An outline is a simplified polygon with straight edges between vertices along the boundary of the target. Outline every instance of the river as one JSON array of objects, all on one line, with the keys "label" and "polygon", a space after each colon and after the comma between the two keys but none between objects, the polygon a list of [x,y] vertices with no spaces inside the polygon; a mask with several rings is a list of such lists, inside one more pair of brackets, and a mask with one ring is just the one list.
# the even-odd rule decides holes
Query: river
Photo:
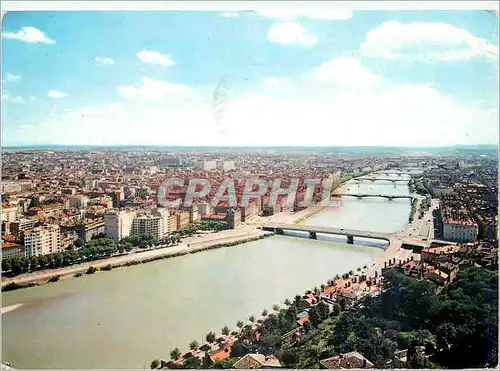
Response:
[{"label": "river", "polygon": [[[319,236],[317,241],[298,237],[291,233],[239,245],[115,270],[77,278],[73,278],[42,286],[2,293],[2,306],[24,303],[22,307],[2,315],[2,358],[18,368],[147,368],[154,357],[168,359],[170,350],[176,346],[186,351],[190,340],[201,342],[208,331],[219,333],[224,324],[234,329],[237,320],[248,320],[250,313],[259,316],[264,308],[271,310],[274,304],[282,304],[284,300],[315,286],[319,286],[336,275],[370,263],[383,252],[383,242],[355,239],[355,243],[362,246],[345,245],[345,237]],[[342,206],[323,209],[302,222],[307,224],[385,232],[395,231],[407,222],[411,203],[408,199],[389,200],[381,198],[364,198],[344,197]],[[363,183],[359,186],[349,181],[343,190],[348,193],[358,192],[380,194],[408,195],[408,185],[401,183]]]}]

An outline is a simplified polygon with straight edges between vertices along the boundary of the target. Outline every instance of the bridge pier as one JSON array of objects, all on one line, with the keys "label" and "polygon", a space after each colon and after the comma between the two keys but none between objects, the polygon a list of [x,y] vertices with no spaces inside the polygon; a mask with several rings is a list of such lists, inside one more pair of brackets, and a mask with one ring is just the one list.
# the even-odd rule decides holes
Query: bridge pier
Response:
[{"label": "bridge pier", "polygon": [[309,232],[310,238],[313,239],[317,239],[317,237],[316,232]]},{"label": "bridge pier", "polygon": [[275,233],[280,235],[284,235],[284,233],[283,229],[279,228],[276,228],[275,231]]},{"label": "bridge pier", "polygon": [[347,242],[348,244],[352,244],[354,243],[354,239],[353,236],[348,235],[347,238]]}]

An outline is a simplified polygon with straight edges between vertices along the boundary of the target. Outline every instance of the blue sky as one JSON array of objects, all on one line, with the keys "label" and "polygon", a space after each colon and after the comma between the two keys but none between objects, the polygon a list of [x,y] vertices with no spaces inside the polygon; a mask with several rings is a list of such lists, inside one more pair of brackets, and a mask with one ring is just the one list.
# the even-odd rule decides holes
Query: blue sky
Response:
[{"label": "blue sky", "polygon": [[53,144],[276,145],[435,145],[498,143],[498,21],[494,14],[484,11],[303,11],[291,13],[284,11],[239,12],[191,11],[151,12],[9,12],[4,16],[2,28],[2,113],[4,145]]}]

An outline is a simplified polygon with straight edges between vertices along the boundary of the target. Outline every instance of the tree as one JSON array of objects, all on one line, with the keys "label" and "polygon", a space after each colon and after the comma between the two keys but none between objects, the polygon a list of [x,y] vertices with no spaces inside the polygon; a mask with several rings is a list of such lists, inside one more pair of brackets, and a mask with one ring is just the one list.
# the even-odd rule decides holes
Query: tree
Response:
[{"label": "tree", "polygon": [[216,336],[214,332],[209,332],[206,336],[206,341],[210,343],[214,343],[216,339]]},{"label": "tree", "polygon": [[12,268],[11,261],[9,258],[3,258],[2,261],[2,271],[6,271],[5,272],[11,271]]},{"label": "tree", "polygon": [[243,356],[249,352],[249,349],[240,341],[242,340],[237,340],[231,347],[231,358],[238,358]]},{"label": "tree", "polygon": [[255,320],[255,316],[254,315],[250,315],[249,318],[250,322],[254,322]]},{"label": "tree", "polygon": [[189,345],[190,349],[193,350],[193,351],[198,349],[199,347],[199,343],[195,340],[193,340]]},{"label": "tree", "polygon": [[298,354],[292,350],[284,349],[279,356],[280,361],[281,361],[286,368],[290,368],[291,369],[296,368],[296,364],[298,363],[299,359]]},{"label": "tree", "polygon": [[340,314],[341,308],[339,304],[338,303],[334,303],[336,304],[333,304],[332,311],[331,315],[335,317],[336,317]]},{"label": "tree", "polygon": [[230,331],[229,327],[227,325],[223,327],[222,330],[222,334],[227,335],[229,335]]},{"label": "tree", "polygon": [[291,303],[289,299],[286,299],[284,302],[285,305],[287,306],[291,305]]},{"label": "tree", "polygon": [[273,310],[275,311],[279,311],[280,309],[279,305],[275,304],[274,306],[273,304]]},{"label": "tree", "polygon": [[193,356],[184,360],[183,367],[185,369],[197,369],[201,368],[202,364],[200,358]]},{"label": "tree", "polygon": [[212,364],[208,367],[211,369],[232,369],[236,361],[234,358],[229,358],[227,359],[215,361],[213,364]]},{"label": "tree", "polygon": [[239,320],[237,323],[237,327],[242,328],[243,328],[244,324],[243,321]]},{"label": "tree", "polygon": [[177,348],[175,348],[170,352],[170,356],[171,360],[176,360],[181,356],[181,352],[180,352],[179,348],[175,347]]},{"label": "tree", "polygon": [[159,368],[159,367],[161,364],[160,360],[156,359],[154,359],[151,363],[150,367],[151,369],[155,369]]},{"label": "tree", "polygon": [[268,312],[265,308],[262,312],[262,316],[264,317],[267,316]]}]

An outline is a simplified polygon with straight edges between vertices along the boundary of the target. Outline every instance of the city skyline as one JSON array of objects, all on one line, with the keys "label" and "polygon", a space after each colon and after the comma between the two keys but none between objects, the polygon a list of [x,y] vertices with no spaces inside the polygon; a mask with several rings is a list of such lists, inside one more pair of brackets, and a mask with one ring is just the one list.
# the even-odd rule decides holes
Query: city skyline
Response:
[{"label": "city skyline", "polygon": [[2,47],[2,113],[4,146],[55,145],[248,146],[363,146],[426,147],[462,144],[495,144],[498,140],[498,23],[494,13],[483,11],[316,11],[295,12],[277,11],[235,12],[29,12],[7,13],[3,20]]}]

